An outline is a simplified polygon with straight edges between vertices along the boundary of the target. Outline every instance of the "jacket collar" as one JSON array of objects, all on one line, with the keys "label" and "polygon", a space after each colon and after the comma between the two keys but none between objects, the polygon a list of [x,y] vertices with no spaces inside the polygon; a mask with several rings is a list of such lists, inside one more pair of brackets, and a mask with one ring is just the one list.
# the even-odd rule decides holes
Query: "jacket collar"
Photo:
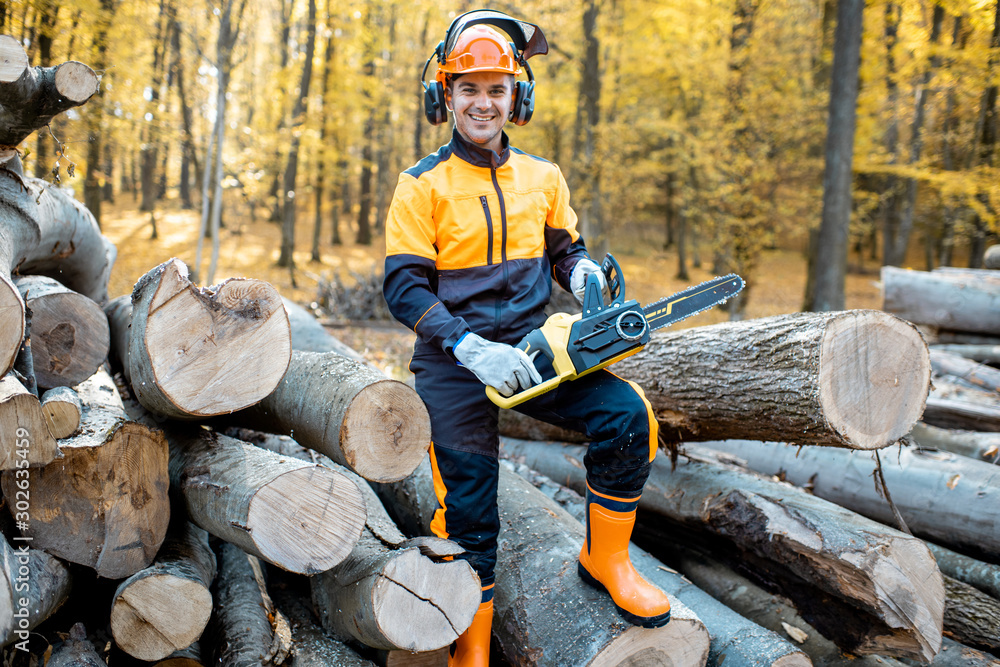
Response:
[{"label": "jacket collar", "polygon": [[464,139],[457,130],[457,128],[453,128],[451,144],[453,153],[465,161],[475,166],[490,168],[499,168],[507,162],[510,154],[509,139],[504,131],[501,137],[502,149],[499,154],[492,150],[482,148]]}]

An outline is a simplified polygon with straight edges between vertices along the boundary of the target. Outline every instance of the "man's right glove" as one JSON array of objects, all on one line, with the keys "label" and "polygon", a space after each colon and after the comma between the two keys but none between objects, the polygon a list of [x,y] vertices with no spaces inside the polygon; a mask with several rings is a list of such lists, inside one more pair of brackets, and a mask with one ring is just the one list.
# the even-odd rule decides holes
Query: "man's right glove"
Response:
[{"label": "man's right glove", "polygon": [[542,382],[542,378],[525,351],[507,344],[491,342],[471,332],[464,335],[453,350],[455,358],[476,375],[478,379],[486,385],[491,386],[504,396],[509,397],[519,390],[528,389],[532,384]]}]

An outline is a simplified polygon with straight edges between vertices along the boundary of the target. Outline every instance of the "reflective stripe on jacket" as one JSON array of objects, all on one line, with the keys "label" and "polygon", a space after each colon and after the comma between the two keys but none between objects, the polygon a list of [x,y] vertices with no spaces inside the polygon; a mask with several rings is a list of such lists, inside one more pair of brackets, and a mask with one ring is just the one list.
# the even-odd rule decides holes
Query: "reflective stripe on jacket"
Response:
[{"label": "reflective stripe on jacket", "polygon": [[415,353],[443,350],[450,355],[459,338],[470,330],[490,340],[514,343],[544,321],[543,310],[550,297],[552,276],[568,290],[570,273],[578,260],[587,256],[585,245],[577,230],[577,216],[570,207],[568,187],[557,165],[509,147],[505,133],[501,154],[469,144],[454,130],[451,142],[400,175],[386,221],[387,251],[383,291],[392,315],[419,335]]}]

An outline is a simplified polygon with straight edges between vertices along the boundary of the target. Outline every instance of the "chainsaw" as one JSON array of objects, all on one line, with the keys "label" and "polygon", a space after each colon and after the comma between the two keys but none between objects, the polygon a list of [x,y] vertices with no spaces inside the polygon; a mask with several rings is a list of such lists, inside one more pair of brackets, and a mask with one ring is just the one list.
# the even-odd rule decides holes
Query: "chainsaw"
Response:
[{"label": "chainsaw", "polygon": [[[541,327],[530,332],[516,345],[530,356],[543,378],[542,382],[506,398],[490,386],[486,386],[486,393],[492,402],[502,408],[511,408],[551,390],[560,384],[604,368],[641,350],[650,339],[650,332],[681,320],[723,303],[741,291],[744,285],[742,278],[735,274],[714,278],[643,307],[635,299],[626,301],[624,278],[619,264],[609,252],[602,263],[601,269],[606,279],[610,302],[606,304],[598,274],[594,273],[587,277],[581,314],[557,313],[550,316]],[[539,354],[549,363],[536,359]]]}]

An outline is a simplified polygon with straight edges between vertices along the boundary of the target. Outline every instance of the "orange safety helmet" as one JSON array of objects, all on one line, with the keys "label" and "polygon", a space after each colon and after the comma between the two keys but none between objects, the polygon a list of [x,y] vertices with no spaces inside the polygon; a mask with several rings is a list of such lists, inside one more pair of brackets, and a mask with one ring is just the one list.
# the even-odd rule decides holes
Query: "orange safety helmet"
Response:
[{"label": "orange safety helmet", "polygon": [[520,73],[517,56],[511,44],[496,30],[486,25],[479,24],[468,27],[458,36],[455,46],[446,56],[445,60],[438,65],[436,80],[445,85],[447,74],[462,74],[474,72],[502,72],[516,75]]}]

